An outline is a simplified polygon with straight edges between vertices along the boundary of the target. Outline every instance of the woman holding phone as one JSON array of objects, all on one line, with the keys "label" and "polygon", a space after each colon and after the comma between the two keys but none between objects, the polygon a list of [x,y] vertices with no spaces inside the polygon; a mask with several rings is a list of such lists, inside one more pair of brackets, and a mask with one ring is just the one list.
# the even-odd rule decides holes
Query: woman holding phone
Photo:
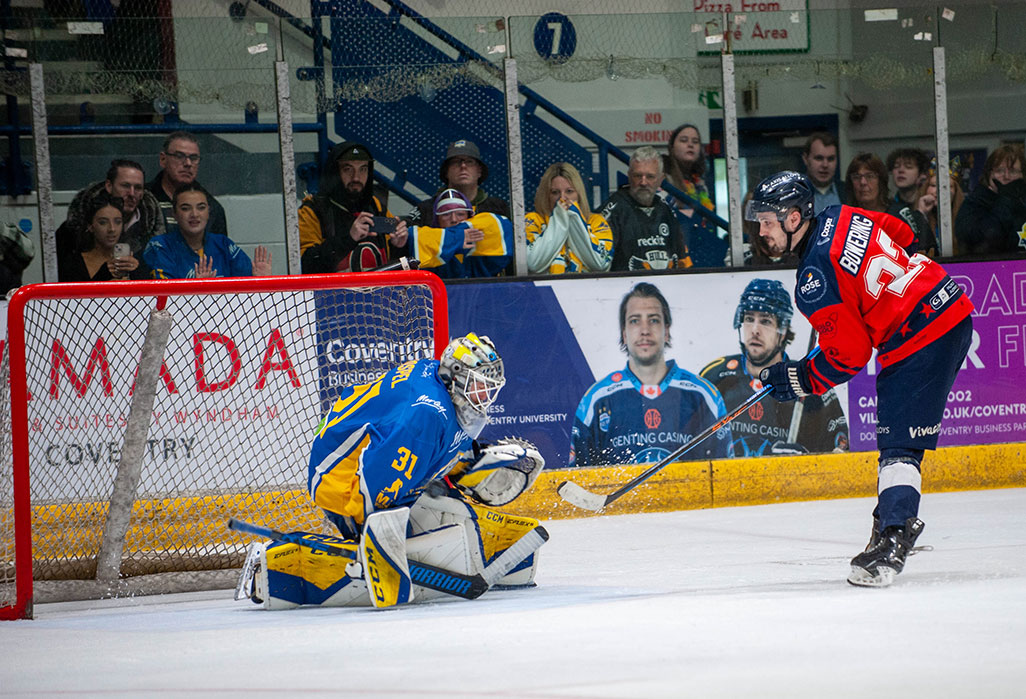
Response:
[{"label": "woman holding phone", "polygon": [[120,242],[125,215],[123,201],[120,197],[113,196],[105,190],[100,190],[88,203],[85,210],[85,229],[80,232],[78,248],[65,251],[58,259],[58,278],[61,282],[84,281],[105,281],[138,280],[151,278],[149,268],[132,254],[128,244]]}]

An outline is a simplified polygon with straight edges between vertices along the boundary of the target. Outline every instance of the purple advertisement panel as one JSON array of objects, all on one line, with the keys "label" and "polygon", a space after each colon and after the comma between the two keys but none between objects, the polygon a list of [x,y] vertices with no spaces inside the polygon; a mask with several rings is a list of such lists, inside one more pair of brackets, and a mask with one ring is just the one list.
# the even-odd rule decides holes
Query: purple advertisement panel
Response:
[{"label": "purple advertisement panel", "polygon": [[[948,397],[939,442],[939,446],[1000,443],[1026,440],[1026,264],[1022,261],[945,264],[947,271],[967,292],[975,307],[973,341],[967,358]],[[874,356],[868,367],[850,381],[848,394],[851,446],[853,450],[876,450],[876,398],[875,379],[880,367]]]}]

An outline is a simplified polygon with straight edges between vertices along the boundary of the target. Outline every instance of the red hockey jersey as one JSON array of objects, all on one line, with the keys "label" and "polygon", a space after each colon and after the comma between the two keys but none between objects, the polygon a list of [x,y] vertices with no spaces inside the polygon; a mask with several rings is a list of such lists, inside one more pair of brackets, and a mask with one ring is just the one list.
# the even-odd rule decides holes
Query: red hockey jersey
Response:
[{"label": "red hockey jersey", "polygon": [[903,220],[887,214],[846,206],[826,208],[816,219],[799,262],[795,296],[798,307],[819,334],[820,353],[808,363],[808,376],[816,394],[853,377],[869,360],[875,346],[882,367],[900,361],[946,332],[971,313],[974,307],[961,288],[938,263],[920,254],[907,254],[904,248],[913,243],[914,233]]}]

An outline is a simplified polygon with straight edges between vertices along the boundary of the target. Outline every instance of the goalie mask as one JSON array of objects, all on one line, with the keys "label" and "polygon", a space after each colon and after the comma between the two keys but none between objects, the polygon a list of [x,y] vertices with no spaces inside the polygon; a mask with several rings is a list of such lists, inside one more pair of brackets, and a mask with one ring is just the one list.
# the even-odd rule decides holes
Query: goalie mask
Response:
[{"label": "goalie mask", "polygon": [[476,439],[486,424],[488,409],[496,399],[499,391],[505,383],[503,363],[489,337],[470,334],[451,341],[440,358],[439,375],[446,384],[453,402],[460,425],[467,434]]}]

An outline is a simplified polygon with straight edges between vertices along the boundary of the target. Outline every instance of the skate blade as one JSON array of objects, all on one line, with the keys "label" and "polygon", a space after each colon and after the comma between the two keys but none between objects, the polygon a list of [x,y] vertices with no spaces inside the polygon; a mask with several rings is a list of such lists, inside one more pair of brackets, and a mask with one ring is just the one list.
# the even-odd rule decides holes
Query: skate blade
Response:
[{"label": "skate blade", "polygon": [[866,587],[886,587],[892,584],[896,575],[894,569],[884,566],[878,567],[875,575],[860,567],[852,565],[847,581],[852,585]]}]

